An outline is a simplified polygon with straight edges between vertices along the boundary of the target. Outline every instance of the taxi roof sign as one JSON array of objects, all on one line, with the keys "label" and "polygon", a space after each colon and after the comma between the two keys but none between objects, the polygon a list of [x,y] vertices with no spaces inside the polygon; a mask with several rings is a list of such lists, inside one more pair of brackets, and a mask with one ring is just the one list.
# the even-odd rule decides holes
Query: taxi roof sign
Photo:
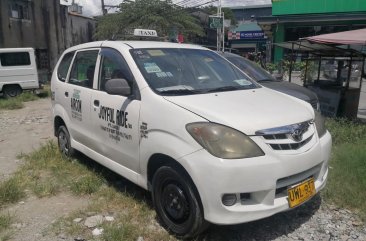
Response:
[{"label": "taxi roof sign", "polygon": [[158,37],[156,30],[140,29],[134,29],[134,36],[150,37]]}]

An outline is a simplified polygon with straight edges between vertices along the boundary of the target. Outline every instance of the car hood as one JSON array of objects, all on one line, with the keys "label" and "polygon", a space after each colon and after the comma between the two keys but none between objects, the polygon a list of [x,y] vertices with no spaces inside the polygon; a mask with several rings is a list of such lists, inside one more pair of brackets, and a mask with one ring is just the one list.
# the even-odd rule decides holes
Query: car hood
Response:
[{"label": "car hood", "polygon": [[287,94],[305,101],[310,102],[312,101],[310,100],[318,99],[316,94],[310,90],[302,86],[293,83],[282,81],[264,81],[262,82],[258,82],[262,85],[268,88]]},{"label": "car hood", "polygon": [[173,103],[198,115],[212,122],[223,124],[239,130],[248,135],[255,135],[255,131],[303,122],[314,118],[314,112],[310,105],[302,101],[266,88],[258,88],[260,89],[243,90],[212,93],[183,96],[165,96],[164,98]]}]

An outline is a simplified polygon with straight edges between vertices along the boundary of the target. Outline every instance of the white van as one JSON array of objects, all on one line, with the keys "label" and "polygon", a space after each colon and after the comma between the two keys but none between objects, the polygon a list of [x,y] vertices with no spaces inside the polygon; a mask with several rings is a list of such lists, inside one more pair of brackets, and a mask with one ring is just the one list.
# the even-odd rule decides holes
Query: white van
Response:
[{"label": "white van", "polygon": [[164,226],[178,237],[186,238],[195,236],[207,227],[207,223],[224,224],[234,224],[252,221],[294,208],[308,201],[325,186],[328,174],[328,164],[331,148],[331,137],[324,124],[324,119],[307,102],[261,86],[225,59],[214,52],[200,46],[162,42],[132,41],[101,41],[75,46],[65,51],[56,65],[51,82],[54,131],[61,151],[68,157],[77,150],[140,186],[150,191],[157,214]]},{"label": "white van", "polygon": [[4,97],[14,97],[22,93],[23,90],[30,90],[39,88],[39,83],[36,63],[34,49],[32,48],[0,48],[0,92],[3,93]]}]

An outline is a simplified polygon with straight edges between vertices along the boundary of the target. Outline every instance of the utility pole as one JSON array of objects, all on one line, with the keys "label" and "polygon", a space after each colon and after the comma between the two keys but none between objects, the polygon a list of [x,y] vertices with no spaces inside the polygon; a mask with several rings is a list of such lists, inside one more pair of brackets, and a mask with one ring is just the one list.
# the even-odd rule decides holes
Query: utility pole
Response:
[{"label": "utility pole", "polygon": [[[222,10],[222,2],[223,1],[219,0],[219,4],[217,10],[217,18],[219,18],[221,24],[221,20],[222,22],[222,26],[218,26],[217,31],[217,51],[218,51],[222,50],[220,51],[224,52],[225,48],[224,44],[225,38],[224,18],[224,13]],[[221,40],[222,42],[222,47],[221,44]]]},{"label": "utility pole", "polygon": [[105,15],[107,14],[107,8],[106,10],[104,0],[101,0],[102,14]]},{"label": "utility pole", "polygon": [[224,27],[225,21],[224,13],[222,10],[222,52],[225,52],[225,25]]},{"label": "utility pole", "polygon": [[[219,26],[217,29],[217,51],[220,51],[221,39],[220,37],[221,33]],[[221,5],[221,0],[219,0],[218,6],[217,9],[217,17],[221,17],[221,10],[222,12]]]}]

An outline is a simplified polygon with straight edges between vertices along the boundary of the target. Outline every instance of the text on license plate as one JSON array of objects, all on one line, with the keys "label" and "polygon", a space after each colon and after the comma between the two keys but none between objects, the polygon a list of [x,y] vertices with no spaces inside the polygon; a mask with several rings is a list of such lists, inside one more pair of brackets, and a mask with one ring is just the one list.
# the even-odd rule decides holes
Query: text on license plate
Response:
[{"label": "text on license plate", "polygon": [[288,200],[290,208],[296,207],[309,199],[313,196],[315,195],[315,191],[314,178],[312,177],[288,189]]}]

